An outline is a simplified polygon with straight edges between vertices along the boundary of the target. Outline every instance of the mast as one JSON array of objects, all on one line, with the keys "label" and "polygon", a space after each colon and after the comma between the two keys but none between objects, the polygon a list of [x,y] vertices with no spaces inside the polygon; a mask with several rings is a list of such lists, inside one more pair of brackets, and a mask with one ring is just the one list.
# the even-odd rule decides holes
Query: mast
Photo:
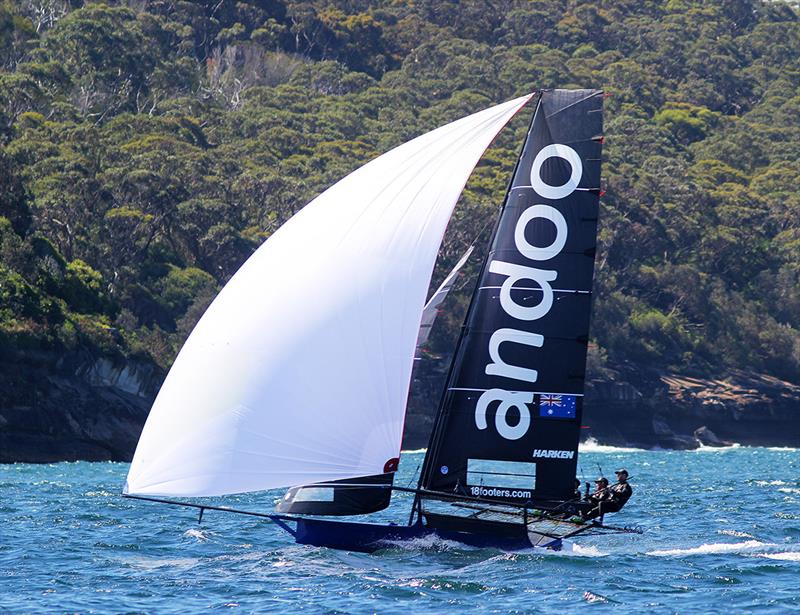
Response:
[{"label": "mast", "polygon": [[555,90],[542,92],[502,208],[456,349],[420,478],[420,489],[516,503],[566,501],[573,495],[584,387],[599,199],[603,96],[600,90]]}]

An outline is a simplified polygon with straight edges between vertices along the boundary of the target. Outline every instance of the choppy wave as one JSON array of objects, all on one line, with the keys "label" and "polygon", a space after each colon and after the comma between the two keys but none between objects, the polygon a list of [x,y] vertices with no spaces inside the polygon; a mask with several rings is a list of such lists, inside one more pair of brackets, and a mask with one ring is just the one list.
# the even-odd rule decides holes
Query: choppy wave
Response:
[{"label": "choppy wave", "polygon": [[583,545],[576,543],[571,543],[572,547],[570,551],[563,551],[560,553],[581,557],[605,557],[609,554],[602,551],[597,547],[593,545]]},{"label": "choppy wave", "polygon": [[756,537],[751,534],[744,532],[733,530],[722,529],[718,531],[719,534],[726,535],[734,537],[743,538],[756,539]]},{"label": "choppy wave", "polygon": [[599,594],[594,593],[590,591],[585,591],[583,595],[583,599],[587,602],[592,603],[607,603],[611,601],[608,598]]},{"label": "choppy wave", "polygon": [[758,555],[761,557],[774,560],[785,561],[800,562],[800,551],[794,551],[792,552],[768,553]]},{"label": "choppy wave", "polygon": [[720,554],[750,552],[768,547],[775,546],[771,543],[766,543],[756,540],[748,540],[748,541],[737,543],[707,543],[697,547],[677,549],[658,550],[647,552],[647,555],[656,556],[684,556],[714,554]]},{"label": "choppy wave", "polygon": [[[458,615],[469,612],[534,611],[549,615],[592,609],[607,610],[617,602],[630,611],[714,612],[722,603],[737,609],[789,612],[796,604],[800,551],[800,495],[780,490],[800,488],[793,453],[740,446],[718,455],[679,451],[639,451],[590,443],[601,466],[635,466],[637,479],[634,498],[614,520],[615,524],[645,527],[645,535],[578,535],[571,549],[556,552],[538,548],[515,551],[472,547],[434,537],[399,543],[372,555],[295,544],[281,528],[260,519],[213,513],[198,526],[194,512],[114,497],[127,474],[128,464],[0,465],[0,579],[0,611],[40,615],[69,610],[118,611],[121,603],[140,611],[171,615],[229,608],[238,603],[240,612],[277,612],[292,608],[312,612],[328,612],[333,604],[343,612],[361,612],[381,603],[389,610],[401,610],[413,602],[416,611]],[[382,524],[407,520],[410,502],[405,493],[385,509],[363,520]],[[220,503],[256,510],[266,508],[279,491],[244,495]],[[412,484],[422,453],[404,455],[396,482]],[[69,489],[52,487],[55,482],[72,485]]]},{"label": "choppy wave", "polygon": [[209,535],[210,533],[203,530],[192,528],[193,529],[186,530],[183,535],[190,538],[194,538],[200,541],[205,541],[209,540]]}]

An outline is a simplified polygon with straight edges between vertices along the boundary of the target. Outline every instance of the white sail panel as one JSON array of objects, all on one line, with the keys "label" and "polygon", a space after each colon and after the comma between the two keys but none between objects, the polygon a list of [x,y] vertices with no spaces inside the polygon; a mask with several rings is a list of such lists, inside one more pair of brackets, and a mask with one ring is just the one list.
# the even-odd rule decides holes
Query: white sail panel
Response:
[{"label": "white sail panel", "polygon": [[467,261],[475,248],[471,245],[465,253],[449,273],[441,284],[425,305],[421,316],[420,327],[416,344],[418,350],[426,343],[438,314],[439,306],[442,304],[455,283],[462,267]]},{"label": "white sail panel", "polygon": [[436,255],[451,212],[471,171],[496,134],[529,99],[527,95],[458,120],[400,146],[366,164],[321,194],[272,235],[229,281],[196,326],[178,356],[153,405],[131,465],[125,489],[128,494],[174,496],[215,496],[384,473],[386,461],[398,457],[418,327]]}]

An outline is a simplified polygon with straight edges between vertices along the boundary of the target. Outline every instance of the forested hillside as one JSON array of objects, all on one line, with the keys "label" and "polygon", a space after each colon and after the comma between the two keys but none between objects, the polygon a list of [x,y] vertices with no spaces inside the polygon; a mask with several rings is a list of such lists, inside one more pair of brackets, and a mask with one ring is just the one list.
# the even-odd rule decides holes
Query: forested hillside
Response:
[{"label": "forested hillside", "polygon": [[[542,87],[598,87],[607,90],[604,178],[590,370],[599,376],[630,365],[710,377],[736,367],[800,383],[800,18],[790,3],[746,1],[558,0],[249,0],[132,0],[93,5],[75,0],[7,0],[0,5],[0,354],[86,350],[100,355],[135,357],[167,367],[210,300],[255,248],[309,200],[346,173],[402,141],[464,114]],[[496,214],[528,120],[527,111],[504,132],[473,175],[448,232],[440,261],[440,278]],[[454,306],[433,341],[433,351],[443,352],[464,313]]]}]

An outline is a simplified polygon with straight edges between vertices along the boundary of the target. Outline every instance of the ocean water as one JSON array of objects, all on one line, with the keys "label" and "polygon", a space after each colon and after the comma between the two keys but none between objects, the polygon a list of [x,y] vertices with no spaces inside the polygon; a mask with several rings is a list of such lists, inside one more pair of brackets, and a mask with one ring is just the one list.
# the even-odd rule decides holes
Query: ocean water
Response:
[{"label": "ocean water", "polygon": [[[201,525],[194,510],[124,499],[119,496],[128,465],[116,463],[73,463],[0,466],[0,613],[178,613],[214,611],[340,613],[570,613],[578,611],[676,613],[699,612],[769,613],[800,612],[800,449],[733,448],[692,451],[645,451],[589,446],[582,451],[580,464],[587,478],[625,466],[631,473],[635,496],[613,522],[643,528],[646,534],[595,536],[579,540],[572,554],[535,550],[512,553],[429,540],[368,555],[295,545],[290,537],[269,521],[207,510]],[[226,499],[228,505],[267,511],[281,491]],[[409,498],[399,493],[391,508],[373,517],[400,521],[408,517]],[[423,456],[419,452],[404,455],[398,485],[409,484]]]}]

